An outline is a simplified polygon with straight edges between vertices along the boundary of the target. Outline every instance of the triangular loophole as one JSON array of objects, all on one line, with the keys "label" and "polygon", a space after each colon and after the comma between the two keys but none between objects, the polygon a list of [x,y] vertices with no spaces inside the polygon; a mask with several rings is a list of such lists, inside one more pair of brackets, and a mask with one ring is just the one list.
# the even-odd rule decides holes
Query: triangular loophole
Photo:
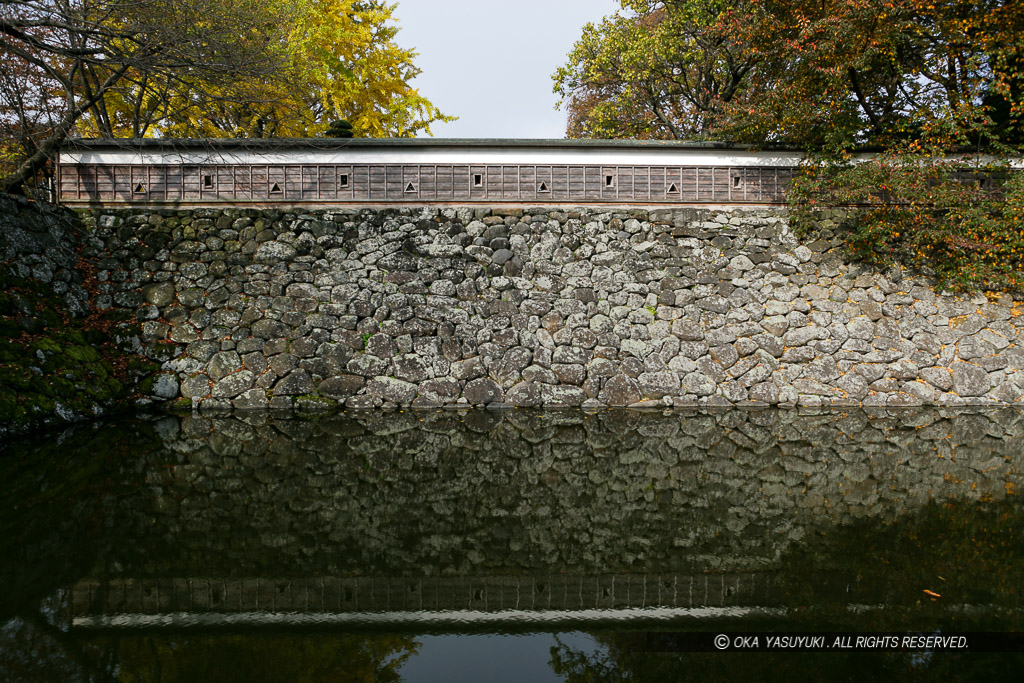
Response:
[{"label": "triangular loophole", "polygon": [[281,193],[281,189],[280,185],[276,182],[271,186],[270,191],[272,193]]},{"label": "triangular loophole", "polygon": [[416,188],[413,182],[408,182],[405,188],[405,192],[416,192]]},{"label": "triangular loophole", "polygon": [[547,192],[548,188],[545,182],[541,182],[539,185],[538,190],[540,192]]},{"label": "triangular loophole", "polygon": [[144,184],[140,183],[135,186],[134,191],[136,193],[144,193],[146,192],[146,188]]},{"label": "triangular loophole", "polygon": [[668,191],[670,193],[677,193],[678,191],[677,185],[675,183],[671,183],[669,186]]}]

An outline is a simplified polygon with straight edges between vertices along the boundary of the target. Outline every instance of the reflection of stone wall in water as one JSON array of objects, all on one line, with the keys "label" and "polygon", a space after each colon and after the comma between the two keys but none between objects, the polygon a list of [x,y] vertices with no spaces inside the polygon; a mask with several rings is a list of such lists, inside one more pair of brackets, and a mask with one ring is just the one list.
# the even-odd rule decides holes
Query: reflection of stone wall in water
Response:
[{"label": "reflection of stone wall in water", "polygon": [[519,406],[626,405],[649,400],[678,405],[743,403],[904,405],[1018,402],[1024,394],[1024,357],[1018,345],[1020,311],[1011,298],[954,297],[935,294],[926,280],[894,269],[882,273],[843,261],[839,215],[824,215],[818,235],[799,242],[778,210],[722,209],[381,209],[281,210],[196,208],[184,210],[98,210],[84,218],[94,232],[88,251],[101,269],[99,305],[131,312],[148,355],[165,363],[158,395],[178,395],[205,408],[291,407],[298,397],[314,397],[305,407],[338,401],[353,406],[511,403]]},{"label": "reflection of stone wall in water", "polygon": [[1024,421],[1018,411],[943,416],[933,410],[892,416],[856,411],[808,415],[772,410],[665,416],[631,412],[500,412],[362,413],[315,420],[166,417],[159,425],[169,455],[146,459],[144,488],[130,490],[114,514],[119,523],[148,543],[123,542],[109,558],[128,576],[410,576],[527,573],[700,572],[709,569],[769,569],[794,542],[811,543],[816,532],[866,517],[887,521],[917,510],[928,501],[1002,499],[1022,486],[1020,439]]}]

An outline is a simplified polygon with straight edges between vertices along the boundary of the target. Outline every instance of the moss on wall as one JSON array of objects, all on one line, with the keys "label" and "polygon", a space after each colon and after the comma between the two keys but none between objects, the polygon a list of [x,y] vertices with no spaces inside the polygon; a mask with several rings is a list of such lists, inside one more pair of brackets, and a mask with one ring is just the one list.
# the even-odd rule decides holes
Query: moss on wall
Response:
[{"label": "moss on wall", "polygon": [[83,233],[75,215],[52,206],[0,195],[0,337],[0,436],[23,433],[50,425],[88,418],[130,406],[139,389],[139,381],[159,369],[158,364],[127,351],[113,332],[117,321],[111,317],[121,312],[101,312],[91,305],[90,289],[95,290],[94,270],[78,253]]},{"label": "moss on wall", "polygon": [[0,430],[7,432],[23,432],[49,424],[101,414],[126,404],[135,392],[133,377],[155,371],[159,365],[140,359],[128,360],[107,335],[101,321],[95,317],[75,318],[68,315],[64,301],[42,284],[32,280],[0,274],[0,422]]}]

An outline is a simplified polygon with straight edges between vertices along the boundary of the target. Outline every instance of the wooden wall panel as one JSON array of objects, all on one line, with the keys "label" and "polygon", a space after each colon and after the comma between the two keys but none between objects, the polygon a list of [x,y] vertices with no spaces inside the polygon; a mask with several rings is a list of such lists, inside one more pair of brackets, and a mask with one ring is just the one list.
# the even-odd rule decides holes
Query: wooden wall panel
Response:
[{"label": "wooden wall panel", "polygon": [[475,202],[669,203],[774,203],[784,201],[785,192],[796,172],[785,167],[719,167],[492,164],[306,164],[296,165],[181,166],[177,165],[61,165],[59,187],[60,200],[70,203],[156,203],[375,202],[418,203],[425,202]]}]

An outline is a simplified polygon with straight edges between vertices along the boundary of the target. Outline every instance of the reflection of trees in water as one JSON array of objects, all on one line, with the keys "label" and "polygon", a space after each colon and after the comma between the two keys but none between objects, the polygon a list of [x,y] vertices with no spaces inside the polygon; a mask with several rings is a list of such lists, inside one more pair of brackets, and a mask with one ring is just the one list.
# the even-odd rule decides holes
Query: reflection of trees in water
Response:
[{"label": "reflection of trees in water", "polygon": [[[1019,543],[1024,531],[1024,509],[1017,500],[994,503],[935,503],[891,521],[864,519],[850,525],[825,529],[788,551],[780,563],[778,585],[789,609],[784,620],[752,624],[746,621],[700,624],[703,632],[764,631],[889,633],[1024,632],[1024,547]],[[865,676],[886,676],[893,680],[983,680],[1023,670],[1024,653],[876,653],[858,652],[792,653],[741,653],[669,652],[651,650],[650,642],[666,642],[643,632],[607,631],[590,634],[603,648],[591,654],[559,642],[551,651],[551,668],[571,683],[617,681],[670,681],[742,680],[742,675],[772,671],[773,680],[866,680]]]},{"label": "reflection of trees in water", "polygon": [[562,643],[551,648],[550,668],[568,683],[707,683],[713,681],[847,681],[854,683],[873,680],[890,681],[932,681],[939,682],[1012,680],[1022,669],[1024,657],[1021,653],[917,653],[844,651],[840,652],[651,652],[636,648],[637,634],[608,632],[591,634],[603,647],[597,653],[587,653]]},{"label": "reflection of trees in water", "polygon": [[190,683],[202,681],[253,683],[265,681],[350,681],[372,683],[396,683],[402,680],[399,670],[410,657],[419,653],[420,644],[413,635],[386,633],[357,634],[304,632],[276,633],[261,632],[191,633],[176,631],[160,631],[99,634],[60,629],[39,616],[27,615],[0,624],[0,681],[128,681],[136,683]]},{"label": "reflection of trees in water", "polygon": [[843,527],[825,528],[787,552],[780,563],[780,590],[790,608],[814,606],[808,610],[794,610],[791,623],[815,628],[852,621],[847,605],[885,605],[886,609],[867,609],[856,615],[855,628],[868,631],[942,628],[954,631],[1024,631],[1024,548],[1019,541],[1024,535],[1024,506],[1017,498],[995,503],[934,503],[891,521],[864,519]]},{"label": "reflection of trees in water", "polygon": [[[0,618],[18,612],[19,606],[31,603],[48,594],[56,587],[75,580],[93,568],[96,558],[108,554],[118,539],[111,537],[113,506],[130,491],[139,489],[138,466],[159,457],[161,443],[150,423],[127,420],[117,425],[79,425],[51,437],[33,436],[9,444],[0,455],[0,572]],[[137,471],[126,476],[125,469]]]},{"label": "reflection of trees in water", "polygon": [[104,662],[106,670],[119,680],[152,683],[189,683],[204,681],[254,683],[260,681],[347,681],[373,683],[397,683],[402,680],[399,669],[412,656],[418,653],[420,645],[413,636],[389,634],[286,634],[244,633],[240,634],[192,635],[142,635],[99,637],[85,642],[83,648],[86,656]]}]

